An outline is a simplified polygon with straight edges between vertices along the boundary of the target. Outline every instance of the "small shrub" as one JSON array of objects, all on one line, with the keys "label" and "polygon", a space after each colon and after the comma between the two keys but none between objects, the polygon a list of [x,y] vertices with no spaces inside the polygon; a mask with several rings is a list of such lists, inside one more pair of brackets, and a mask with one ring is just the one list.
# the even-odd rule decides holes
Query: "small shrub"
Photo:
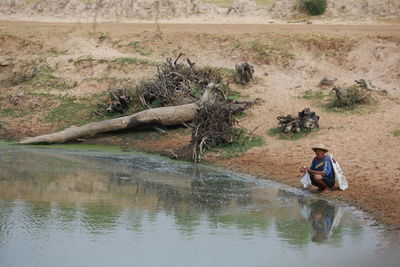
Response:
[{"label": "small shrub", "polygon": [[305,7],[310,14],[313,15],[320,15],[324,13],[327,6],[327,4],[326,0],[305,0],[304,3]]}]

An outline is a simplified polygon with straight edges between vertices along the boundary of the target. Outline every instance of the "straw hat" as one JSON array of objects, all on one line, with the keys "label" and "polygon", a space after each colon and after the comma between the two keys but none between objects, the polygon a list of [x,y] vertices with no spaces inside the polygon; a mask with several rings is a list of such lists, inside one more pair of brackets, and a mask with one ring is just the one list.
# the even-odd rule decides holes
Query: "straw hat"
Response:
[{"label": "straw hat", "polygon": [[314,151],[318,149],[323,150],[326,152],[327,152],[329,151],[327,147],[323,144],[318,144],[312,147],[313,152]]}]

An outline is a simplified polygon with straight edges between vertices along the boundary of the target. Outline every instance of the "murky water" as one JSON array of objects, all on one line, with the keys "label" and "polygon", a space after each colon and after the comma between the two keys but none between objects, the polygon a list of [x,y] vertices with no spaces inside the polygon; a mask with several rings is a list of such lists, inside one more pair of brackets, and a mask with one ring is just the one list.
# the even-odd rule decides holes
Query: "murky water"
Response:
[{"label": "murky water", "polygon": [[184,163],[180,163],[142,154],[107,151],[77,151],[49,148],[32,148],[0,144],[0,266],[264,266],[373,266],[384,244],[378,229],[359,219],[363,215],[349,207],[333,205],[308,194],[300,194],[294,190],[283,189],[269,182],[213,168]]}]

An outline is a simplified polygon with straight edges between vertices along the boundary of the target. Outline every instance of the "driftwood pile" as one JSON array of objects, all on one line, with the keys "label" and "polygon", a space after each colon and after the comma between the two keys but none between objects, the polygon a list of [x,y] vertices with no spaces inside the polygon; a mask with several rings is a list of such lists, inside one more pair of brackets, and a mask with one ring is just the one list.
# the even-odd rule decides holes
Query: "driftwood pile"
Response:
[{"label": "driftwood pile", "polygon": [[347,88],[341,88],[336,86],[332,89],[335,93],[337,98],[337,106],[350,106],[361,103],[365,102],[369,99],[371,91],[378,91],[379,89],[371,84],[371,81],[367,81],[363,79],[355,80],[356,84]]},{"label": "driftwood pile", "polygon": [[226,97],[227,92],[221,89],[222,85],[210,83],[207,87],[205,93],[197,105],[197,110],[192,123],[192,136],[190,144],[177,152],[178,156],[177,157],[181,159],[190,159],[196,162],[200,162],[206,149],[221,145],[233,143],[239,136],[240,131],[235,131],[234,126],[238,124],[235,115],[249,108],[258,101],[234,102],[230,101]]},{"label": "driftwood pile", "polygon": [[236,78],[237,82],[242,83],[240,84],[245,85],[247,84],[253,79],[254,67],[247,62],[245,62],[240,65],[235,65],[235,66],[237,73]]},{"label": "driftwood pile", "polygon": [[219,89],[216,85],[210,83],[209,88],[212,89],[207,91],[210,95],[207,102],[200,103],[193,121],[193,127],[191,143],[193,150],[192,159],[196,162],[200,162],[205,149],[217,146],[223,144],[232,143],[235,139],[235,135],[232,128],[236,121],[233,110],[225,97],[224,92]]},{"label": "driftwood pile", "polygon": [[140,85],[138,89],[138,96],[142,105],[148,108],[167,106],[181,105],[196,102],[203,94],[208,83],[213,83],[217,84],[222,82],[222,77],[219,70],[205,67],[201,68],[195,67],[195,64],[188,59],[186,60],[187,64],[178,62],[182,54],[180,54],[174,61],[170,58],[167,58],[166,62],[157,66],[157,75],[151,80]]},{"label": "driftwood pile", "polygon": [[319,128],[319,119],[320,117],[316,115],[316,113],[312,111],[311,112],[309,108],[305,108],[303,111],[299,112],[297,117],[295,116],[290,115],[290,114],[286,116],[278,116],[277,118],[279,121],[279,125],[282,126],[284,134],[285,133],[299,133],[303,131],[310,131],[313,129]]}]

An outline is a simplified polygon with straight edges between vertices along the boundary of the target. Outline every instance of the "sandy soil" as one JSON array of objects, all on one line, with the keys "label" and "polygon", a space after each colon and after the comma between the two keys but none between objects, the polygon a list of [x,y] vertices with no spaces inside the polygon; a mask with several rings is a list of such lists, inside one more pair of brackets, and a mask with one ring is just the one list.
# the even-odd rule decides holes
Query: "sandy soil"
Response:
[{"label": "sandy soil", "polygon": [[[255,65],[255,81],[247,87],[238,87],[234,89],[252,98],[258,97],[264,100],[263,104],[248,111],[247,116],[241,119],[240,124],[263,138],[265,142],[263,146],[253,148],[240,156],[232,158],[221,158],[214,154],[207,154],[205,161],[259,177],[276,180],[300,188],[298,168],[302,165],[309,165],[313,156],[311,145],[319,143],[326,144],[339,161],[345,172],[350,186],[346,191],[335,190],[326,197],[344,200],[359,206],[372,213],[382,222],[389,224],[389,228],[395,235],[400,229],[400,159],[397,155],[400,149],[400,137],[393,132],[400,129],[400,50],[400,25],[346,25],[266,24],[249,25],[239,24],[159,24],[161,31],[167,40],[181,46],[198,65],[207,65],[233,68],[240,60],[248,60]],[[242,51],[227,52],[223,41],[213,40],[205,43],[208,47],[201,46],[202,38],[209,38],[209,35],[234,36],[238,38],[254,37],[269,38],[271,34],[325,34],[356,39],[358,44],[346,54],[330,58],[324,51],[335,52],[335,45],[324,47],[317,51],[308,48],[309,43],[296,42],[296,59],[288,67],[278,63],[265,64],[257,62],[255,58]],[[324,75],[334,77],[337,85],[351,85],[355,79],[362,78],[372,80],[374,85],[387,91],[387,95],[375,92],[374,97],[378,102],[360,112],[334,113],[326,111],[319,102],[300,97],[306,90],[330,92],[330,87],[320,89],[318,83]],[[268,135],[269,130],[277,126],[277,115],[295,114],[308,106],[320,116],[320,130],[304,138],[290,141]],[[79,24],[78,34],[69,37],[61,43],[51,39],[52,45],[69,48],[68,56],[61,55],[53,59],[60,64],[68,58],[77,58],[83,55],[91,55],[95,57],[110,58],[134,54],[103,45],[95,49],[97,44],[90,40],[82,38],[80,34],[93,25]],[[166,151],[186,144],[189,140],[190,136],[172,136],[161,140],[144,141],[127,144],[139,149],[155,152]],[[155,32],[156,24],[128,24],[124,25],[108,23],[97,25],[97,31],[112,32],[113,36],[130,36],[147,31]],[[27,26],[34,27],[41,33],[56,28],[60,31],[74,28],[71,24],[60,23],[0,22],[0,29],[6,30],[22,28]],[[97,85],[89,86],[83,83],[69,93],[79,95],[103,91],[103,87]],[[26,127],[35,127],[29,132],[20,132],[15,128],[16,135],[26,134],[33,135],[49,131],[49,127],[31,126],[35,123],[30,122]],[[153,52],[148,58],[159,60],[164,43],[154,42],[148,44],[153,46]],[[148,68],[135,70],[139,78],[148,75],[152,70]],[[101,137],[98,142],[121,143],[121,139],[114,137],[110,139]],[[40,119],[34,122],[40,124]]]}]

